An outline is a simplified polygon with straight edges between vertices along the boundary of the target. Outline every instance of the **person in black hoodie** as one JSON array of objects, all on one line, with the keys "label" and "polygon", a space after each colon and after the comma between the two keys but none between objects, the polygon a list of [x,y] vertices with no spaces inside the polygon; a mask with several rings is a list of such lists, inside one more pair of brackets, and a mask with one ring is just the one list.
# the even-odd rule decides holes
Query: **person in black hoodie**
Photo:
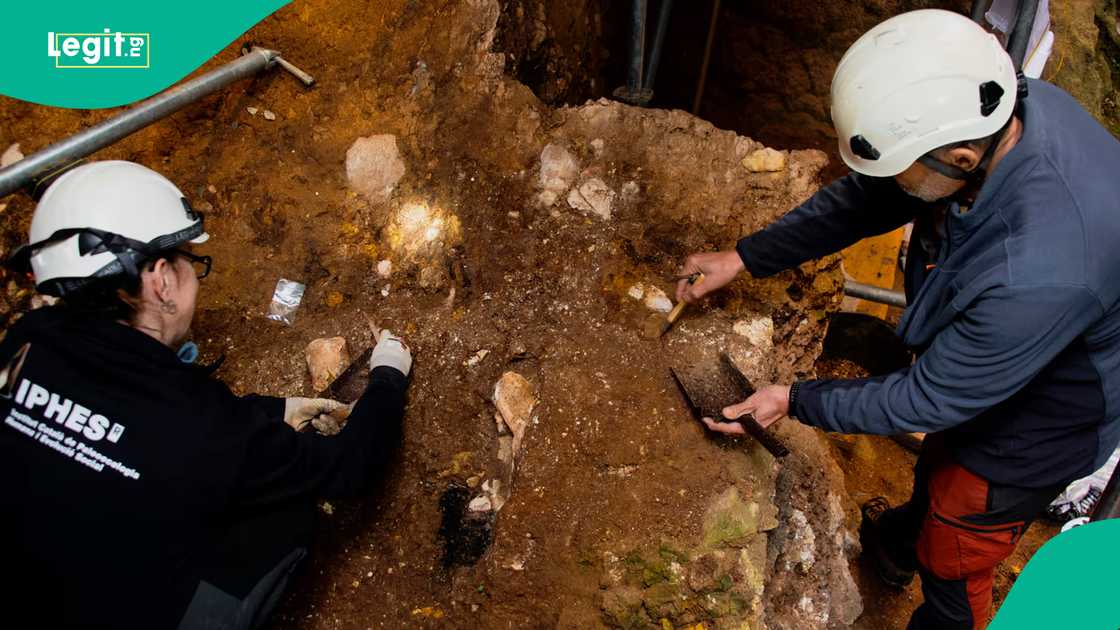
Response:
[{"label": "person in black hoodie", "polygon": [[62,298],[60,304],[29,312],[7,331],[0,345],[0,477],[5,480],[0,527],[5,545],[6,616],[44,627],[183,628],[251,628],[263,624],[307,549],[317,499],[360,495],[382,476],[399,438],[412,355],[400,339],[384,331],[370,359],[370,382],[338,435],[326,436],[296,431],[317,415],[338,409],[340,402],[313,399],[236,396],[204,368],[180,361],[175,350],[187,338],[201,278],[209,272],[210,259],[189,249],[207,239],[200,216],[170,181],[139,164],[110,161],[89,163],[65,173],[47,189],[32,220],[30,240],[8,263],[33,272],[39,292]]}]

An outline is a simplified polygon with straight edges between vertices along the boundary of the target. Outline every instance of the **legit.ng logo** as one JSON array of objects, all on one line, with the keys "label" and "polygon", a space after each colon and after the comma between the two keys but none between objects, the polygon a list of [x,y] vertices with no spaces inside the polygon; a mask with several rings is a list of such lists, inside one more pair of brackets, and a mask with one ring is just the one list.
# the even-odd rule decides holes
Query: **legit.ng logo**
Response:
[{"label": "legit.ng logo", "polygon": [[151,55],[151,33],[136,33],[112,32],[106,27],[101,33],[76,33],[48,32],[48,56],[54,59],[55,68],[66,69],[92,68],[107,69],[142,69],[150,67]]}]

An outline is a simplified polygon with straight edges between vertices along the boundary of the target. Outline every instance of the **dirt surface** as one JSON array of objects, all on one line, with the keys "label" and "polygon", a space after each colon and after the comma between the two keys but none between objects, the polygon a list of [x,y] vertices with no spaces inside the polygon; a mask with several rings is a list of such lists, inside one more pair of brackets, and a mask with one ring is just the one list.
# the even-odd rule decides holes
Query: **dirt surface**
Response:
[{"label": "dirt surface", "polygon": [[[824,628],[850,624],[865,606],[866,627],[895,628],[914,595],[881,596],[857,570],[864,606],[849,571],[856,499],[876,493],[901,501],[908,487],[907,454],[883,444],[845,450],[815,431],[791,421],[776,429],[794,453],[779,465],[751,440],[714,440],[691,418],[667,370],[687,352],[728,351],[756,386],[811,376],[829,315],[839,305],[840,273],[834,257],[764,280],[743,279],[690,312],[662,340],[642,335],[653,312],[632,294],[636,284],[669,292],[676,265],[689,252],[727,247],[741,234],[760,228],[811,194],[827,161],[819,151],[784,152],[781,171],[754,173],[740,163],[763,145],[677,111],[639,110],[604,101],[554,110],[502,70],[515,68],[493,49],[500,9],[497,1],[383,1],[374,8],[340,0],[309,0],[285,7],[218,55],[203,69],[231,60],[245,40],[276,48],[319,80],[311,91],[278,71],[235,85],[95,155],[97,159],[130,159],[164,172],[206,213],[214,272],[204,281],[193,331],[205,363],[226,355],[218,376],[239,393],[312,395],[303,349],[315,338],[342,336],[356,358],[373,342],[372,324],[404,334],[416,355],[403,441],[391,483],[364,501],[323,505],[313,556],[272,624],[277,628],[457,627],[721,627]],[[493,541],[474,565],[444,568],[441,501],[450,486],[474,490],[499,473],[493,385],[506,370],[528,379],[537,399],[510,498],[494,519]],[[0,99],[0,148],[18,141],[26,154],[103,119],[113,111],[73,112]],[[358,137],[391,133],[407,170],[386,201],[371,201],[347,181],[346,153]],[[541,150],[550,143],[568,150],[580,168],[556,200],[541,201]],[[24,240],[34,203],[22,194],[1,199],[0,256]],[[291,327],[263,318],[278,278],[302,281],[308,288]],[[27,281],[1,272],[3,327],[29,308],[33,293]],[[573,208],[567,192],[599,179],[612,199],[609,219]],[[596,19],[577,7],[559,15],[577,26]],[[555,97],[585,89],[575,76]],[[384,259],[393,263],[387,278],[376,270]]]},{"label": "dirt surface", "polygon": [[[652,310],[629,294],[635,284],[670,292],[672,273],[687,252],[729,246],[741,233],[760,228],[813,192],[825,160],[816,152],[783,153],[781,172],[750,172],[739,161],[762,145],[679,112],[631,109],[611,102],[550,111],[523,85],[503,75],[504,58],[491,52],[499,11],[497,2],[382,2],[375,9],[349,2],[318,0],[286,6],[217,56],[206,68],[232,59],[246,39],[273,47],[317,77],[310,91],[278,71],[232,86],[94,156],[138,161],[168,175],[206,215],[214,268],[202,287],[193,335],[205,363],[226,355],[218,376],[239,393],[312,395],[303,349],[315,338],[342,336],[354,358],[373,342],[371,323],[404,334],[416,355],[404,436],[391,484],[366,501],[324,505],[313,557],[279,610],[274,627],[592,627],[623,624],[610,597],[638,592],[637,609],[626,624],[728,627],[766,614],[774,627],[823,627],[858,615],[859,593],[829,586],[850,582],[843,524],[832,507],[845,495],[837,472],[806,455],[795,479],[781,473],[756,445],[713,441],[690,416],[669,377],[670,343],[755,350],[756,383],[810,375],[828,314],[839,303],[840,278],[835,258],[763,281],[744,280],[690,313],[666,341],[641,335]],[[493,542],[475,565],[443,568],[441,499],[452,485],[474,489],[499,472],[492,392],[501,373],[512,370],[529,380],[539,401],[526,431],[511,497],[494,519]],[[19,141],[27,154],[114,113],[71,112],[4,100],[0,105],[0,145]],[[391,133],[407,171],[385,201],[365,197],[347,180],[346,155],[356,138]],[[543,202],[538,183],[542,148],[551,141],[573,154],[581,167],[556,200]],[[278,278],[302,281],[308,289],[290,327],[263,317]],[[3,253],[24,240],[33,204],[25,195],[4,198]],[[602,181],[614,206],[608,218],[578,211],[566,190],[594,179]],[[789,572],[787,557],[818,529],[815,562],[770,589],[768,575]],[[27,310],[32,295],[26,279],[6,277],[5,322]],[[748,341],[732,327],[744,317],[769,321],[765,336]],[[666,547],[682,551],[665,567],[654,558]],[[802,433],[804,449],[821,449],[817,437]],[[388,278],[376,271],[383,259],[393,264]],[[804,610],[785,610],[790,599]]]}]

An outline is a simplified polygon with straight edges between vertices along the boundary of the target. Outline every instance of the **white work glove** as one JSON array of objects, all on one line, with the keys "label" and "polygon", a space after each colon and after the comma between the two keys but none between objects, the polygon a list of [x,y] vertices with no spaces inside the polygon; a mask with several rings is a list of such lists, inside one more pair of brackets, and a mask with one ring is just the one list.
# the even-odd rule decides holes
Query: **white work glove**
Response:
[{"label": "white work glove", "polygon": [[410,350],[401,339],[389,331],[383,329],[380,334],[379,339],[370,357],[370,370],[382,366],[387,366],[398,370],[405,376],[409,375],[412,362]]},{"label": "white work glove", "polygon": [[301,431],[308,427],[313,420],[337,411],[349,405],[330,399],[291,397],[285,399],[284,422],[297,431]]}]

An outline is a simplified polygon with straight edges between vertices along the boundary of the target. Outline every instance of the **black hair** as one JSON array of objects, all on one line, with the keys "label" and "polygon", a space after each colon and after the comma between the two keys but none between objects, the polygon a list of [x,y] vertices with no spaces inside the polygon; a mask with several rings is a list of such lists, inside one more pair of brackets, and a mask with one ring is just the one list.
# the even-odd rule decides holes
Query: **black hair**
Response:
[{"label": "black hair", "polygon": [[[59,303],[68,310],[91,318],[130,321],[136,313],[135,306],[124,298],[121,293],[133,298],[139,298],[141,287],[141,280],[139,275],[134,276],[127,273],[120,273],[90,283],[77,291],[66,294]],[[152,270],[159,259],[166,259],[173,263],[178,255],[172,250],[165,250],[138,261],[137,267],[139,271]]]}]

